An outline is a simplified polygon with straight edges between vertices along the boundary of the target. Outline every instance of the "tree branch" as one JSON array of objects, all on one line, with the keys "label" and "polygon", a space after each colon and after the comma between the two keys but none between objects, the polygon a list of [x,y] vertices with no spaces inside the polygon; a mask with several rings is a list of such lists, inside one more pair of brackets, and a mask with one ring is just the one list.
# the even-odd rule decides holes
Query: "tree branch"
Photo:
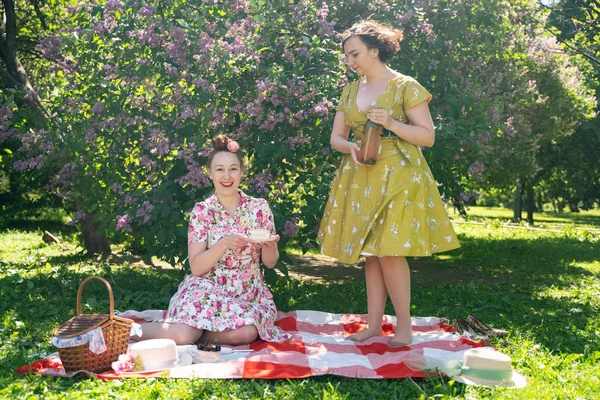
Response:
[{"label": "tree branch", "polygon": [[5,47],[8,52],[14,51],[14,46],[16,38],[17,27],[16,22],[16,15],[13,0],[1,0],[4,6],[4,10],[6,19],[5,30]]},{"label": "tree branch", "polygon": [[49,28],[46,22],[46,18],[40,7],[41,2],[39,1],[33,0],[31,2],[35,10],[37,16],[40,21],[42,28],[48,32]]},{"label": "tree branch", "polygon": [[600,59],[598,59],[579,48],[572,45],[566,40],[561,37],[555,33],[551,30],[545,27],[544,29],[551,33],[553,35],[557,38],[559,42],[564,44],[579,54],[583,56],[592,62],[598,65],[600,65]]},{"label": "tree branch", "polygon": [[531,20],[535,21],[539,26],[543,26],[544,30],[556,37],[558,41],[574,51],[579,54],[583,56],[593,63],[600,66],[600,60],[592,55],[585,52],[584,50],[572,45],[567,40],[563,38],[559,35],[554,32],[544,24],[543,24],[534,17],[532,15]]}]

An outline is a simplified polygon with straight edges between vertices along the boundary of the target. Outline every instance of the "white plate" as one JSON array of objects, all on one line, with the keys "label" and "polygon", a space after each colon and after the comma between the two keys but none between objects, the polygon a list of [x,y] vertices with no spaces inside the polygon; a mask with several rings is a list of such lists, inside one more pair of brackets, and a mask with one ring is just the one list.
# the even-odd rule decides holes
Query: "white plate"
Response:
[{"label": "white plate", "polygon": [[192,360],[195,364],[202,363],[214,363],[222,361],[221,356],[236,353],[248,354],[255,351],[252,349],[235,349],[227,347],[222,347],[218,358],[214,359],[210,359],[202,358],[198,356],[198,349],[190,349],[190,353]]},{"label": "white plate", "polygon": [[254,243],[262,243],[271,242],[277,239],[277,236],[262,237],[258,238],[254,238],[250,236],[246,236],[246,238],[249,242]]},{"label": "white plate", "polygon": [[221,361],[221,354],[219,354],[219,357],[214,359],[204,358],[199,357],[198,355],[198,351],[195,351],[190,353],[193,363],[197,364],[200,363],[216,363]]}]

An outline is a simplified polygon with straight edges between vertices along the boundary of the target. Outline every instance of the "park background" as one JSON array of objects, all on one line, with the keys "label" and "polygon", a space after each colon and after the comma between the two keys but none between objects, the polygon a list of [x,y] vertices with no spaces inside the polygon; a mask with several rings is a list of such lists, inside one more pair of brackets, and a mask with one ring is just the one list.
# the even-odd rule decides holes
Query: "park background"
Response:
[{"label": "park background", "polygon": [[[600,75],[599,3],[595,1],[391,1],[387,0],[330,2],[312,1],[21,1],[3,0],[0,36],[0,278],[1,306],[0,393],[12,397],[60,397],[60,390],[66,389],[69,397],[153,396],[208,397],[231,393],[240,398],[274,397],[385,398],[423,397],[590,398],[599,391],[598,368],[599,305],[600,129],[596,96]],[[463,245],[459,251],[412,262],[426,276],[413,281],[413,315],[455,317],[473,313],[512,332],[503,348],[532,383],[521,392],[468,388],[442,379],[371,382],[330,377],[290,382],[215,382],[127,381],[119,383],[14,376],[15,368],[53,350],[48,341],[54,329],[74,313],[76,287],[84,276],[102,274],[114,285],[118,309],[165,308],[185,269],[187,217],[194,203],[212,192],[204,167],[210,137],[225,132],[240,142],[250,165],[242,187],[248,194],[266,198],[273,209],[282,256],[275,271],[265,270],[280,310],[311,309],[334,312],[366,312],[364,283],[355,279],[328,281],[325,266],[319,283],[283,276],[299,266],[334,262],[317,258],[316,229],[340,156],[328,147],[335,104],[345,82],[356,79],[343,63],[337,36],[357,20],[374,18],[405,30],[401,51],[389,62],[392,68],[414,77],[434,95],[430,107],[436,128],[436,145],[424,150]],[[103,306],[102,287],[97,287],[87,304],[97,309]],[[62,241],[49,246],[42,240],[44,230]]]}]

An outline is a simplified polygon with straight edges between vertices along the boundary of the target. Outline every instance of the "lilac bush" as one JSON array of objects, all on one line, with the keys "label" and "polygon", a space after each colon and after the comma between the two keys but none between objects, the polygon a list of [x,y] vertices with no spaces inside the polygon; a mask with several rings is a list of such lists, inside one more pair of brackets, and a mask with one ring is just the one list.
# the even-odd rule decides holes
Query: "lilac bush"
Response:
[{"label": "lilac bush", "polygon": [[[248,194],[266,198],[273,208],[276,225],[282,236],[282,249],[292,239],[307,249],[316,246],[315,233],[340,155],[329,150],[329,138],[335,105],[345,82],[356,77],[347,72],[336,36],[359,18],[372,17],[405,29],[406,38],[398,55],[391,61],[391,67],[416,78],[434,94],[431,110],[437,129],[437,143],[426,153],[444,196],[458,202],[465,200],[471,182],[484,182],[487,173],[493,173],[495,156],[510,149],[511,128],[520,133],[529,115],[524,109],[507,103],[529,101],[525,94],[545,97],[518,68],[543,62],[527,55],[527,34],[514,37],[514,25],[519,10],[533,7],[527,2],[490,1],[474,6],[462,1],[425,0],[418,4],[386,1],[331,3],[309,0],[298,3],[236,0],[199,2],[112,0],[104,2],[81,2],[74,5],[62,28],[40,44],[39,49],[54,65],[54,75],[42,92],[50,117],[46,127],[8,132],[7,110],[0,112],[0,136],[19,136],[22,156],[15,169],[49,168],[56,171],[47,188],[75,206],[77,222],[91,214],[113,241],[128,240],[141,252],[180,264],[186,255],[187,213],[212,190],[205,168],[209,139],[218,133],[227,133],[240,142],[248,161],[248,172],[242,184]],[[516,54],[527,61],[508,69],[505,62]],[[513,81],[517,88],[506,86]]]}]

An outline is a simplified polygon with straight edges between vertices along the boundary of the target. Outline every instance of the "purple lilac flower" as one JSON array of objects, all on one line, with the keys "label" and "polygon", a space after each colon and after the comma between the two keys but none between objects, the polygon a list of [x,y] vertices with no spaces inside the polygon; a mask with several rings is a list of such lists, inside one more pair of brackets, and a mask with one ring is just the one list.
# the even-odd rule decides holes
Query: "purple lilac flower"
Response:
[{"label": "purple lilac flower", "polygon": [[273,179],[272,175],[268,172],[264,171],[254,176],[252,184],[256,192],[260,194],[265,194],[269,192],[269,186]]},{"label": "purple lilac flower", "polygon": [[484,164],[480,161],[475,161],[475,162],[471,164],[468,170],[469,175],[474,179],[481,181],[482,178],[481,175],[485,168]]},{"label": "purple lilac flower", "polygon": [[97,137],[97,135],[95,129],[92,127],[91,127],[86,130],[85,140],[88,141],[94,141]]},{"label": "purple lilac flower", "polygon": [[149,201],[144,201],[143,206],[138,209],[136,213],[136,218],[141,219],[140,225],[144,225],[149,223],[150,221],[151,223],[152,218],[151,214],[154,207]]},{"label": "purple lilac flower", "polygon": [[122,11],[123,9],[123,5],[122,1],[116,0],[107,0],[106,3],[104,11],[106,13],[114,11]]},{"label": "purple lilac flower", "polygon": [[398,15],[396,18],[396,19],[398,23],[402,23],[411,19],[414,15],[414,14],[413,10],[408,10],[408,12],[402,15]]},{"label": "purple lilac flower", "polygon": [[127,213],[122,216],[117,216],[117,224],[115,230],[116,231],[118,231],[122,229],[132,233],[132,229],[130,225],[131,221],[131,217]]},{"label": "purple lilac flower", "polygon": [[91,111],[95,113],[97,115],[103,114],[107,109],[105,104],[101,101],[99,101],[92,107]]},{"label": "purple lilac flower", "polygon": [[234,4],[234,7],[237,12],[244,12],[244,13],[248,12],[249,8],[249,1],[247,0],[236,0]]},{"label": "purple lilac flower", "polygon": [[464,203],[466,203],[470,200],[470,196],[467,194],[463,192],[461,192],[459,196],[460,200]]},{"label": "purple lilac flower", "polygon": [[498,108],[497,106],[493,106],[491,110],[491,118],[492,122],[495,122],[499,121],[502,117],[502,115],[498,113]]},{"label": "purple lilac flower", "polygon": [[329,8],[325,2],[323,2],[320,9],[316,12],[316,16],[321,19],[326,19],[329,13]]},{"label": "purple lilac flower", "polygon": [[415,28],[415,31],[419,32],[423,32],[427,37],[432,37],[433,35],[433,25],[425,21],[419,21],[419,22]]},{"label": "purple lilac flower", "polygon": [[322,101],[318,103],[314,106],[312,110],[315,114],[320,115],[326,115],[330,112],[328,111],[333,108],[333,104],[324,97],[323,97]]},{"label": "purple lilac flower", "polygon": [[175,182],[181,186],[191,185],[192,187],[201,188],[209,187],[211,183],[209,178],[204,171],[204,168],[195,162],[191,164],[187,165],[188,173],[182,177],[175,180]]},{"label": "purple lilac flower", "polygon": [[299,228],[297,218],[292,218],[291,220],[287,221],[284,225],[283,235],[291,238],[295,236]]},{"label": "purple lilac flower", "polygon": [[71,218],[73,219],[67,223],[67,225],[72,226],[76,224],[78,222],[84,219],[87,215],[87,213],[83,211],[77,211],[75,215]]},{"label": "purple lilac flower", "polygon": [[59,36],[53,34],[49,36],[44,38],[40,42],[36,47],[37,50],[41,52],[46,59],[54,61],[60,59],[60,55],[62,40]]},{"label": "purple lilac flower", "polygon": [[145,5],[137,12],[138,16],[143,17],[152,17],[157,9],[157,7],[155,6],[149,5]]},{"label": "purple lilac flower", "polygon": [[291,150],[295,150],[300,146],[304,144],[309,143],[311,142],[311,138],[307,137],[291,137],[286,140],[286,141],[288,145],[289,145]]},{"label": "purple lilac flower", "polygon": [[188,105],[184,105],[181,115],[181,119],[184,119],[197,116],[198,114],[198,110]]},{"label": "purple lilac flower", "polygon": [[317,22],[319,23],[318,35],[330,36],[334,36],[335,34],[334,26],[336,25],[336,22],[332,21],[321,20]]},{"label": "purple lilac flower", "polygon": [[513,124],[514,122],[514,117],[509,117],[506,122],[506,126],[502,129],[504,133],[505,133],[511,137],[515,135],[517,131],[516,130]]},{"label": "purple lilac flower", "polygon": [[490,141],[491,137],[490,132],[488,131],[486,131],[486,133],[482,135],[479,136],[476,140],[476,142],[482,144],[486,144]]}]

